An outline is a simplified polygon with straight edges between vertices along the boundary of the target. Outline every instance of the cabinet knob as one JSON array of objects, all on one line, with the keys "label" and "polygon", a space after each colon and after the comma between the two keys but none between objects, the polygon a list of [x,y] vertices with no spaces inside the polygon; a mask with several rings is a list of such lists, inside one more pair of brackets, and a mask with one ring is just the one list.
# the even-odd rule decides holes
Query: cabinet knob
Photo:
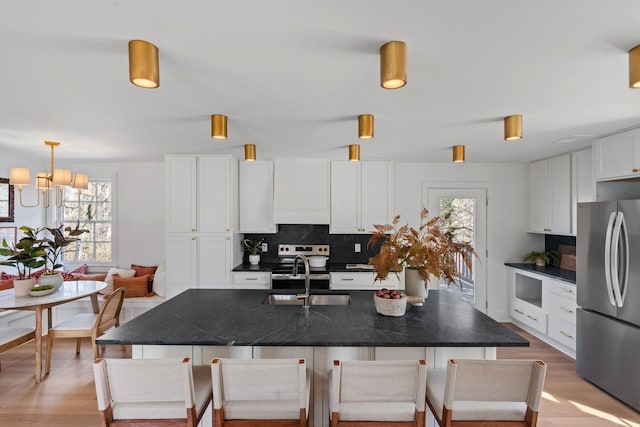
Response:
[{"label": "cabinet knob", "polygon": [[564,311],[570,314],[573,314],[573,310],[572,310],[569,308],[563,306],[559,307]]},{"label": "cabinet knob", "polygon": [[196,238],[197,237],[192,237],[192,241],[193,239],[195,242]]},{"label": "cabinet knob", "polygon": [[552,229],[550,228],[544,228],[544,231],[552,231]]},{"label": "cabinet knob", "polygon": [[527,315],[527,318],[532,319],[530,320],[538,321],[538,319],[530,315]]},{"label": "cabinet knob", "polygon": [[344,278],[344,277],[340,279],[343,281],[352,281],[355,279],[351,278]]},{"label": "cabinet knob", "polygon": [[228,228],[226,228],[226,231],[228,232],[231,230]]},{"label": "cabinet knob", "polygon": [[563,331],[560,331],[560,335],[561,334],[570,339],[573,339],[573,336]]},{"label": "cabinet knob", "polygon": [[514,309],[515,312],[519,314],[524,315],[524,312],[521,311],[517,309]]},{"label": "cabinet knob", "polygon": [[197,230],[194,228],[192,228],[191,231],[194,232]]},{"label": "cabinet knob", "polygon": [[632,170],[633,173],[637,173],[639,170],[640,169],[634,168]]}]

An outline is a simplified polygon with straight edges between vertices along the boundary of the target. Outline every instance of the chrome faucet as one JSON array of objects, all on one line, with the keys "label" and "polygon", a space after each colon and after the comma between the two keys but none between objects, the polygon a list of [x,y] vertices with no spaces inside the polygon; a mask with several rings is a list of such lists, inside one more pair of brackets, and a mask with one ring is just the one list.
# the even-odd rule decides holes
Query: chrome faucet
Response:
[{"label": "chrome faucet", "polygon": [[292,274],[297,276],[298,260],[302,259],[305,269],[305,294],[296,294],[296,298],[305,300],[303,305],[305,308],[309,308],[309,303],[310,281],[310,269],[308,260],[305,255],[297,255],[295,259]]}]

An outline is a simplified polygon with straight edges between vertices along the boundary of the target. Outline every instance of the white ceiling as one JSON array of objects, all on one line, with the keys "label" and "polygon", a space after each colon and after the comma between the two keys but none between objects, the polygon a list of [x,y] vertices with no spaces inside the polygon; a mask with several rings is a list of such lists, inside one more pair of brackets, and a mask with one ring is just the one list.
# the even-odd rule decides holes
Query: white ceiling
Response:
[{"label": "white ceiling", "polygon": [[[0,17],[0,148],[14,152],[24,150],[48,158],[44,140],[62,141],[56,153],[58,159],[132,161],[161,160],[164,153],[231,153],[242,157],[242,144],[256,143],[258,159],[318,157],[347,159],[347,145],[360,142],[362,159],[394,159],[402,161],[449,162],[453,145],[465,144],[467,162],[506,162],[535,160],[587,146],[593,137],[640,124],[640,90],[628,89],[628,50],[640,42],[640,1],[634,0],[395,0],[198,0],[165,1],[153,0],[21,0],[1,3]],[[153,42],[160,50],[160,88],[153,90],[138,88],[129,83],[127,44],[133,38]],[[379,46],[391,40],[404,40],[408,47],[408,84],[399,90],[384,90],[379,85]],[[523,114],[524,138],[517,142],[504,142],[502,117],[513,114]],[[357,115],[365,113],[375,114],[375,138],[369,142],[357,139]],[[210,114],[227,114],[229,139],[220,141],[210,138]]]}]

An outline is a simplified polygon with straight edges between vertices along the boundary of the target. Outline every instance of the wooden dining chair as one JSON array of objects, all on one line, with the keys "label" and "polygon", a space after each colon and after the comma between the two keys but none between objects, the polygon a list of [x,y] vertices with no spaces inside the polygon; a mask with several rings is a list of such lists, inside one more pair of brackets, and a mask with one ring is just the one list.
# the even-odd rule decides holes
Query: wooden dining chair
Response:
[{"label": "wooden dining chair", "polygon": [[257,427],[266,426],[303,427],[308,425],[308,419],[310,392],[310,373],[307,372],[305,359],[221,359],[217,358],[212,360],[211,369],[213,393],[213,426],[218,427],[230,426]]},{"label": "wooden dining chair", "polygon": [[132,427],[137,426],[169,426],[176,427],[181,426],[196,427],[200,421],[212,398],[211,375],[209,366],[192,366],[189,358],[182,359],[98,359],[94,362],[93,367],[98,407],[101,415],[103,427],[122,426]]},{"label": "wooden dining chair", "polygon": [[449,361],[446,369],[429,369],[427,387],[427,404],[441,427],[460,426],[529,426],[536,426],[546,372],[546,366],[544,362],[536,360],[473,360],[458,359]]},{"label": "wooden dining chair", "polygon": [[[35,338],[35,332],[34,328],[18,327],[0,327],[0,353],[2,353],[25,343]],[[0,371],[1,369],[1,362],[0,364]]]},{"label": "wooden dining chair", "polygon": [[427,377],[427,369],[425,360],[387,361],[339,361],[335,360],[329,379],[330,423],[331,427],[344,426],[358,427],[389,426],[387,425],[425,427],[425,396]]},{"label": "wooden dining chair", "polygon": [[91,338],[94,356],[94,360],[99,357],[99,348],[95,340],[112,327],[118,327],[120,314],[125,294],[125,288],[118,288],[108,295],[105,300],[98,313],[79,313],[55,325],[48,331],[47,342],[46,367],[46,374],[50,372],[52,350],[54,339],[59,338],[76,338],[76,354],[80,354],[81,342],[82,338]]}]

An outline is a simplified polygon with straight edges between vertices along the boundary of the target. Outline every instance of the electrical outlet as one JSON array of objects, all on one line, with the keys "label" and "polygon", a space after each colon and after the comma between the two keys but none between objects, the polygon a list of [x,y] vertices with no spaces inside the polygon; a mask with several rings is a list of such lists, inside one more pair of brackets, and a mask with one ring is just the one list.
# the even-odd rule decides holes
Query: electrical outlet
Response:
[{"label": "electrical outlet", "polygon": [[263,252],[267,252],[268,250],[268,244],[266,243],[262,243],[261,247],[261,251]]},{"label": "electrical outlet", "polygon": [[356,243],[354,249],[356,253],[360,253],[361,251],[361,245],[360,243]]}]

